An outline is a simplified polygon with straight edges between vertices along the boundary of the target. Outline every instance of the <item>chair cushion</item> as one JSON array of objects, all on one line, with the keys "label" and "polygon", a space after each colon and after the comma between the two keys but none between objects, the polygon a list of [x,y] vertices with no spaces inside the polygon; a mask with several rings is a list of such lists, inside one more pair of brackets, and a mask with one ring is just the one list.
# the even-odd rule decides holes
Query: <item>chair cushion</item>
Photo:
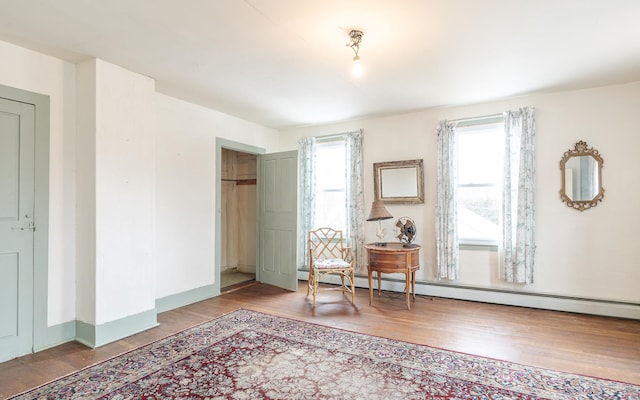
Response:
[{"label": "chair cushion", "polygon": [[341,259],[325,259],[323,260],[318,260],[314,262],[315,267],[319,269],[345,268],[350,268],[351,264]]}]

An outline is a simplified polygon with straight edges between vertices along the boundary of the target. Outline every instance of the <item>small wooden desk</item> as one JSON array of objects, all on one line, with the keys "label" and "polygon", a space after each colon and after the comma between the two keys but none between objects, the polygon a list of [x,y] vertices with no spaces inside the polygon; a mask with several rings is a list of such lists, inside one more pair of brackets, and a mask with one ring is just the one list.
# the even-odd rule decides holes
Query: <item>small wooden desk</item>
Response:
[{"label": "small wooden desk", "polygon": [[367,259],[368,279],[370,299],[369,305],[372,305],[373,296],[372,275],[373,271],[377,271],[378,293],[380,295],[381,278],[380,273],[404,273],[406,284],[406,303],[409,310],[411,306],[410,303],[411,293],[413,293],[413,298],[415,301],[415,272],[420,268],[419,263],[419,245],[408,248],[403,247],[402,243],[386,243],[386,246],[381,246],[371,243],[364,246],[367,252]]}]

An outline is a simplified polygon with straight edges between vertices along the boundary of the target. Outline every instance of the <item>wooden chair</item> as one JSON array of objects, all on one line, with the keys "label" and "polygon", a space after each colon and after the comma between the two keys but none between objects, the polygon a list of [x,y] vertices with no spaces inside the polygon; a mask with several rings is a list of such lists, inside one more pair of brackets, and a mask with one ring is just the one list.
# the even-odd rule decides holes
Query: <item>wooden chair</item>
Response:
[{"label": "wooden chair", "polygon": [[313,307],[315,307],[319,281],[322,276],[329,274],[339,275],[341,280],[341,286],[336,288],[322,289],[325,290],[340,290],[347,293],[351,293],[351,302],[355,306],[355,270],[352,249],[344,246],[342,231],[329,228],[320,228],[308,232],[309,254],[309,272],[307,297],[311,291],[313,295]]}]

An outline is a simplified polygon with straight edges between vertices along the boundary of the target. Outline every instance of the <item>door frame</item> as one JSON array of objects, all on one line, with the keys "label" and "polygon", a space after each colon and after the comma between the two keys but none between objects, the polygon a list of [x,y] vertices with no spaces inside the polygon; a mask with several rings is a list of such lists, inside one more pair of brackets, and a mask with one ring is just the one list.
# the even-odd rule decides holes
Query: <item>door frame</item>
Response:
[{"label": "door frame", "polygon": [[33,289],[33,331],[32,352],[48,347],[59,340],[56,332],[50,332],[48,325],[48,254],[49,232],[49,159],[50,137],[50,96],[2,85],[0,85],[0,97],[9,100],[33,105],[35,109],[35,148],[34,171],[35,175],[34,186],[34,209],[33,218],[36,228],[33,241],[34,254]]},{"label": "door frame", "polygon": [[[266,149],[233,141],[226,139],[216,137],[216,153],[215,157],[216,161],[215,204],[215,210],[216,214],[215,221],[215,278],[213,288],[214,296],[220,295],[221,291],[220,283],[221,275],[221,222],[222,212],[221,208],[222,182],[222,148],[250,154],[260,155],[266,153]],[[257,267],[256,270],[256,281],[259,281],[259,272]],[[258,252],[256,248],[256,267],[258,266]],[[256,224],[256,236],[258,233],[258,224]],[[256,241],[256,247],[258,247],[258,241]],[[259,205],[257,200],[256,207]]]}]

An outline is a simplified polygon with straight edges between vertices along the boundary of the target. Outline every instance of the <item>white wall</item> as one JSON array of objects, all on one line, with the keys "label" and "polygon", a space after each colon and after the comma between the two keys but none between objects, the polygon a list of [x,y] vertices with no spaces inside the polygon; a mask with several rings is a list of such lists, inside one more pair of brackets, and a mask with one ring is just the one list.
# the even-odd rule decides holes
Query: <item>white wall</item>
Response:
[{"label": "white wall", "polygon": [[76,311],[74,318],[91,324],[95,324],[96,297],[96,200],[96,97],[96,59],[83,62],[77,65],[77,103],[76,168],[76,224],[74,232],[76,233],[76,285],[75,289]]},{"label": "white wall", "polygon": [[75,65],[1,41],[0,43],[0,84],[50,96],[50,129],[49,202],[48,293],[48,325],[51,326],[75,319],[75,144],[75,94],[76,90]]},{"label": "white wall", "polygon": [[95,167],[96,211],[96,325],[155,309],[155,286],[152,279],[155,274],[155,150],[153,110],[155,91],[153,79],[100,60],[96,60],[96,163]]},{"label": "white wall", "polygon": [[155,147],[152,114],[154,90],[154,83],[151,79],[98,59],[94,59],[78,64],[78,118],[77,153],[78,175],[77,184],[78,216],[77,319],[92,325],[99,325],[155,309],[155,285],[148,280],[155,275],[155,160],[154,153]]},{"label": "white wall", "polygon": [[274,130],[161,94],[155,94],[156,145],[156,232],[157,246],[156,297],[160,298],[213,284],[215,271],[215,237],[216,137],[222,138],[265,149],[269,152],[277,151],[278,133]]},{"label": "white wall", "polygon": [[[631,84],[610,86],[585,90],[526,96],[474,105],[433,109],[408,114],[366,119],[331,125],[287,130],[281,133],[281,150],[297,149],[297,140],[304,136],[333,134],[364,127],[365,201],[368,208],[373,200],[373,177],[372,164],[376,162],[423,158],[425,165],[425,203],[421,205],[387,205],[394,217],[410,216],[417,222],[418,240],[423,246],[421,254],[422,267],[418,275],[419,280],[435,282],[434,214],[436,171],[436,127],[439,120],[489,115],[524,106],[536,107],[537,137],[537,246],[535,283],[525,286],[508,284],[499,280],[496,253],[486,250],[461,250],[461,278],[456,284],[475,287],[505,289],[534,293],[640,303],[640,270],[637,266],[640,259],[640,231],[637,227],[640,220],[633,200],[640,195],[640,187],[629,183],[633,174],[640,170],[640,160],[635,153],[640,144],[640,119],[636,117],[640,104],[640,81]],[[581,213],[568,207],[559,200],[560,178],[559,162],[564,152],[572,148],[578,140],[583,140],[600,151],[604,160],[603,179],[605,194],[603,202],[596,207]],[[375,241],[375,225],[366,223],[366,241]],[[387,222],[387,228],[391,230],[393,222]]]}]

